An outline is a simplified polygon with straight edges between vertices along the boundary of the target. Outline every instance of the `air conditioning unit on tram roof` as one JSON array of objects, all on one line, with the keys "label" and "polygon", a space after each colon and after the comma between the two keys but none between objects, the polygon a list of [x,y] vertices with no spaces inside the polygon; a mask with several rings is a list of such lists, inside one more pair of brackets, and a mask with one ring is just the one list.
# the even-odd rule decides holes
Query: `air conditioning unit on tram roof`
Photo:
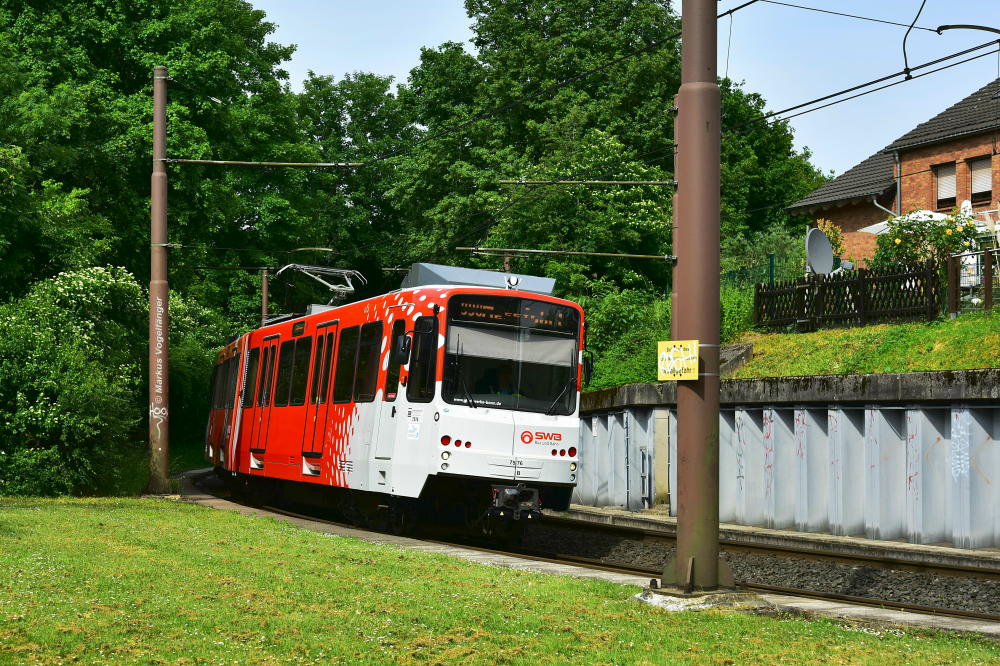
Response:
[{"label": "air conditioning unit on tram roof", "polygon": [[555,285],[555,279],[537,276],[519,274],[425,263],[414,263],[404,278],[401,285],[401,289],[435,285],[453,285],[491,287],[501,289],[515,289],[548,295],[552,295]]}]

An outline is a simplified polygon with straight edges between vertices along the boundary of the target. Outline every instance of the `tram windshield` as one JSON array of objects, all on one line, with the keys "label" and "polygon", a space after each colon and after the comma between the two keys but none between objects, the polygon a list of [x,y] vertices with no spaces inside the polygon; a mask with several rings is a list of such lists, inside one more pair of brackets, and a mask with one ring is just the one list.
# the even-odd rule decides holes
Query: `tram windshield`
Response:
[{"label": "tram windshield", "polygon": [[443,396],[447,402],[465,405],[566,415],[572,414],[576,407],[579,317],[575,308],[548,302],[507,296],[461,295],[451,298],[449,305]]}]

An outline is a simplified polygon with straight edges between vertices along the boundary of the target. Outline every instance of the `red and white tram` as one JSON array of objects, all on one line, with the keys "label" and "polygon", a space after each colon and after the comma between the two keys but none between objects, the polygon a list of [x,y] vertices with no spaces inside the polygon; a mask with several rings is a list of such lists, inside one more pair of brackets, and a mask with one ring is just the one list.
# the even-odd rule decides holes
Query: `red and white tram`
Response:
[{"label": "red and white tram", "polygon": [[[221,474],[240,483],[278,489],[287,498],[338,505],[358,520],[386,514],[391,524],[416,510],[435,522],[487,523],[499,519],[532,519],[540,508],[566,509],[578,474],[578,400],[583,368],[583,311],[576,303],[531,291],[470,285],[421,283],[388,294],[275,323],[240,336],[218,352],[214,378],[213,399],[206,436],[206,456]],[[479,273],[517,285],[517,280],[503,274],[457,269],[471,283]]]}]

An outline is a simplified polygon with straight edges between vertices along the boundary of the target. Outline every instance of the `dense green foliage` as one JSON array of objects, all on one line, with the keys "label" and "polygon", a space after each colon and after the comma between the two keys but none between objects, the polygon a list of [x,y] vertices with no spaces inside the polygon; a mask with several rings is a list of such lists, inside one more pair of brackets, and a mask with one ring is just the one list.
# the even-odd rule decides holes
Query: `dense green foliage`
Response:
[{"label": "dense green foliage", "polygon": [[106,490],[114,483],[100,470],[121,466],[141,418],[141,333],[145,317],[141,287],[121,269],[94,268],[63,274],[35,285],[25,297],[0,307],[0,407],[0,493],[41,493],[78,492],[90,489]]},{"label": "dense green foliage", "polygon": [[[144,418],[147,300],[135,279],[121,268],[92,267],[63,273],[35,284],[26,295],[0,306],[0,494],[42,494],[141,491],[133,477],[142,448],[136,443],[144,437],[146,423]],[[172,335],[174,362],[171,409],[183,415],[200,414],[208,398],[205,377],[210,372],[216,344],[224,327],[220,316],[174,293]],[[196,441],[204,426],[198,419],[176,418],[173,431],[180,442]]]},{"label": "dense green foliage", "polygon": [[[651,254],[670,254],[672,187],[504,187],[497,181],[514,178],[673,179],[673,115],[668,111],[679,84],[678,18],[667,0],[563,0],[466,0],[476,53],[454,42],[424,49],[405,83],[371,73],[309,76],[300,93],[292,92],[282,67],[295,48],[268,41],[274,27],[245,0],[18,0],[0,6],[0,302],[20,312],[60,282],[53,275],[115,265],[111,285],[132,279],[132,310],[104,311],[136,334],[120,359],[122,383],[102,398],[115,404],[74,415],[79,433],[44,431],[45,447],[32,448],[38,435],[20,415],[43,406],[41,388],[18,399],[12,376],[0,375],[0,419],[17,450],[51,451],[56,442],[76,450],[114,430],[116,441],[133,440],[142,434],[144,369],[139,284],[148,272],[148,209],[152,66],[165,64],[171,73],[168,156],[217,159],[364,162],[365,167],[347,170],[298,170],[170,166],[171,287],[175,290],[172,375],[175,444],[200,439],[212,351],[228,337],[255,325],[260,281],[252,271],[206,271],[197,266],[278,266],[294,261],[362,269],[370,281],[360,297],[397,287],[400,274],[381,270],[423,260],[498,268],[500,259],[456,252],[458,244]],[[731,261],[750,247],[766,247],[796,228],[783,206],[823,182],[783,123],[746,125],[765,109],[765,100],[734,82],[723,83],[723,163],[723,252]],[[671,284],[668,262],[598,258],[513,258],[514,270],[557,277],[559,294],[587,304],[600,382],[636,381],[653,368],[645,353],[670,327],[664,304]],[[274,308],[294,311],[328,297],[313,283],[281,280],[274,284]],[[655,42],[663,45],[517,105],[516,100]],[[100,366],[106,339],[83,351],[66,346],[64,378],[85,361]],[[742,326],[738,299],[727,299],[726,330]],[[51,492],[105,487],[91,477]],[[14,368],[26,350],[9,349],[6,367]],[[90,374],[94,393],[111,365]],[[332,248],[332,252],[289,252],[302,247]]]}]

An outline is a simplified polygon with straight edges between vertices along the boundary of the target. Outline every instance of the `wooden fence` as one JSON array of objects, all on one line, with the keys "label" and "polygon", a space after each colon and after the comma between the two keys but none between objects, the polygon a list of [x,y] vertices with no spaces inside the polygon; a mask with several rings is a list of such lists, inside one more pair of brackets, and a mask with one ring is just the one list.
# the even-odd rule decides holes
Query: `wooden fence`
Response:
[{"label": "wooden fence", "polygon": [[778,282],[773,285],[757,284],[755,288],[754,316],[756,326],[778,328],[795,325],[798,330],[814,330],[820,328],[858,326],[889,321],[934,320],[940,313],[940,286],[936,264],[929,259],[923,266],[904,272],[861,269],[853,272],[834,275],[814,275]]}]

